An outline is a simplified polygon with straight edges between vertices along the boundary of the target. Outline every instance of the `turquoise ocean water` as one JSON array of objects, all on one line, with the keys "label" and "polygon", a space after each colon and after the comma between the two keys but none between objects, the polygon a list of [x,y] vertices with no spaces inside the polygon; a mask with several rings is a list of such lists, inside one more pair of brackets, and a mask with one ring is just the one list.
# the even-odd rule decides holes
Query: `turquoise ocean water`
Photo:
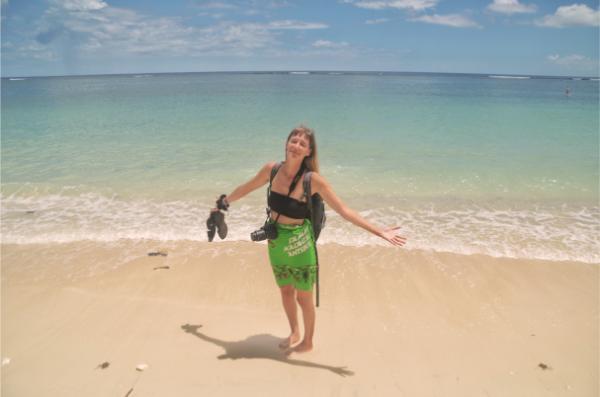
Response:
[{"label": "turquoise ocean water", "polygon": [[[407,248],[512,257],[600,262],[599,148],[599,80],[475,75],[315,72],[311,73],[210,73],[2,79],[1,161],[2,239],[4,243],[57,243],[79,241],[117,241],[121,239],[206,240],[205,214],[218,194],[228,192],[255,174],[265,162],[282,159],[285,137],[294,126],[303,122],[316,130],[322,172],[345,202],[377,225],[401,225],[409,241]],[[249,240],[249,234],[264,220],[265,188],[234,205],[227,218],[231,230],[227,240]],[[320,242],[357,245],[386,243],[341,220],[330,209],[328,223]]]}]

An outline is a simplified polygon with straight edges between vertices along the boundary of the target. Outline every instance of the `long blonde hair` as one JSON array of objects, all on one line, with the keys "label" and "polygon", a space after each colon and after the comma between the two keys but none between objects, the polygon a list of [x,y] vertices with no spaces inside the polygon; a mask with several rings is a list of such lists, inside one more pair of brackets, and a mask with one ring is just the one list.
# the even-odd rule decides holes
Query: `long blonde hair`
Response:
[{"label": "long blonde hair", "polygon": [[306,126],[301,124],[293,129],[288,136],[286,141],[286,145],[293,136],[302,135],[306,136],[309,141],[309,146],[311,150],[310,156],[306,156],[303,161],[306,168],[311,171],[319,172],[319,165],[317,153],[317,146],[315,134],[314,130]]}]

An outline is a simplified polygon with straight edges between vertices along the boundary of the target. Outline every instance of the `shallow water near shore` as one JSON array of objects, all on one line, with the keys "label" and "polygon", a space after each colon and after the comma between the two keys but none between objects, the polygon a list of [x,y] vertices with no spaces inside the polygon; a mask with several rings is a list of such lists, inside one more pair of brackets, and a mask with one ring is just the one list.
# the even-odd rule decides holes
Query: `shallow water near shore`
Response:
[{"label": "shallow water near shore", "polygon": [[[121,240],[206,241],[205,217],[215,197],[250,178],[266,162],[282,159],[285,135],[301,121],[316,129],[322,170],[341,198],[371,221],[381,225],[401,225],[409,241],[406,248],[504,257],[599,262],[600,208],[598,204],[598,81],[542,78],[503,79],[480,75],[394,74],[258,74],[202,73],[149,75],[142,79],[132,75],[2,80],[2,242],[13,244],[46,244],[92,241],[117,243]],[[227,216],[231,241],[244,241],[264,220],[265,190],[261,189],[235,205]],[[331,212],[320,244],[337,243],[353,247],[384,243],[350,225]],[[563,95],[568,85],[573,95]]]}]

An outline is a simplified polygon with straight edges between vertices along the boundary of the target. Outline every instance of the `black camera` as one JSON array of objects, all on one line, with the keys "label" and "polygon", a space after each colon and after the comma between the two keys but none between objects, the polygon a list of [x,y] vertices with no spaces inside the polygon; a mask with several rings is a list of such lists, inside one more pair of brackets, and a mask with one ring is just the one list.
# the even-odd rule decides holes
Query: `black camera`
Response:
[{"label": "black camera", "polygon": [[266,239],[271,240],[276,239],[278,235],[277,228],[275,223],[265,222],[265,224],[259,229],[251,233],[250,237],[252,241],[262,241]]}]

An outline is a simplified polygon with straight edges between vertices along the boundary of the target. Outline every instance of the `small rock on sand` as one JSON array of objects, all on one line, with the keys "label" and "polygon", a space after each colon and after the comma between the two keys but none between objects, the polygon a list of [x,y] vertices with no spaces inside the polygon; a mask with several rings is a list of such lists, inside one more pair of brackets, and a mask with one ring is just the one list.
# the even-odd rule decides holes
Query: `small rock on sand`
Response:
[{"label": "small rock on sand", "polygon": [[142,363],[143,364],[139,364],[136,366],[136,370],[139,371],[143,371],[148,368],[148,364]]}]

